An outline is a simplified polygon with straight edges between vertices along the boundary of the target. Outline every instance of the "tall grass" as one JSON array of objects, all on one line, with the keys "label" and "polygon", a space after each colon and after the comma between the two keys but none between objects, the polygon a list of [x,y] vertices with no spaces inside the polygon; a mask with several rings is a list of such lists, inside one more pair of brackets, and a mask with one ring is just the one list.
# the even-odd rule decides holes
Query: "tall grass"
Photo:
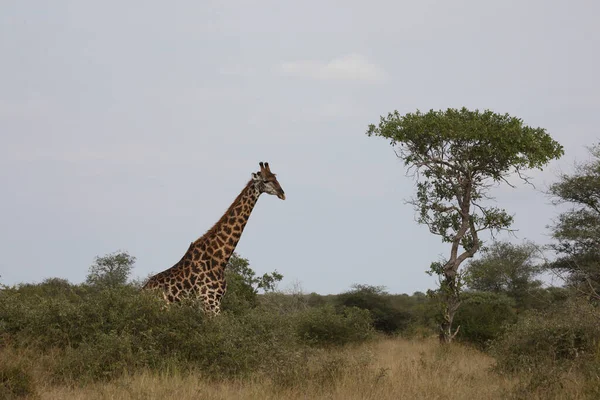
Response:
[{"label": "tall grass", "polygon": [[492,372],[493,359],[478,351],[459,345],[441,349],[436,340],[424,340],[382,339],[375,342],[343,348],[332,348],[313,353],[295,371],[290,368],[271,374],[257,372],[249,379],[238,378],[214,380],[208,378],[208,372],[199,370],[183,372],[177,370],[160,372],[145,370],[140,370],[112,381],[94,383],[81,387],[57,386],[47,379],[42,371],[37,372],[36,379],[41,399],[144,399],[177,398],[181,400],[192,399],[297,399],[318,398],[343,399],[504,399],[516,382],[513,378],[502,377]]}]

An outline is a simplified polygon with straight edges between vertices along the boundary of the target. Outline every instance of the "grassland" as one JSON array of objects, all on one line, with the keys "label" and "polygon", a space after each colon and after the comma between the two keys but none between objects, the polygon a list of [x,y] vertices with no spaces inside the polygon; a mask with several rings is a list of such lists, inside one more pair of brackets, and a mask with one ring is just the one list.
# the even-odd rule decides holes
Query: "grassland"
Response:
[{"label": "grassland", "polygon": [[174,371],[167,373],[140,371],[108,382],[87,384],[83,386],[56,386],[47,378],[43,369],[33,367],[33,375],[37,392],[36,398],[47,400],[80,399],[153,399],[174,398],[179,400],[196,399],[324,399],[495,399],[517,398],[538,399],[584,399],[591,398],[579,387],[576,376],[565,376],[560,385],[551,387],[543,386],[533,390],[525,390],[519,378],[503,376],[493,371],[494,359],[477,350],[461,345],[441,347],[435,339],[418,340],[396,339],[386,338],[360,345],[325,351],[315,357],[310,371],[303,370],[296,376],[282,376],[272,377],[258,374],[247,379],[212,380],[200,371],[185,374]]}]

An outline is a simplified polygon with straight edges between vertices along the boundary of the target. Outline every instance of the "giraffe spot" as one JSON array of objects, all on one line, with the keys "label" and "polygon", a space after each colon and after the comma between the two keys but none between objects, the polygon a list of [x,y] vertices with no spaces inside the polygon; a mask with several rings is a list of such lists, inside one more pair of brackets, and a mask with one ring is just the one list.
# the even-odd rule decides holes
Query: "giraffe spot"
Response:
[{"label": "giraffe spot", "polygon": [[235,246],[236,243],[234,239],[230,237],[229,239],[228,237],[228,241],[227,243],[231,246]]},{"label": "giraffe spot", "polygon": [[203,286],[201,289],[201,293],[204,294],[206,294],[208,289],[206,286]]},{"label": "giraffe spot", "polygon": [[167,296],[167,300],[170,302],[174,302],[175,301],[175,297],[171,294],[168,294]]},{"label": "giraffe spot", "polygon": [[218,258],[222,258],[223,256],[223,251],[220,249],[218,250],[214,253],[214,257]]},{"label": "giraffe spot", "polygon": [[187,289],[185,290],[190,290],[192,288],[192,284],[191,279],[193,278],[190,278],[183,281],[183,288]]},{"label": "giraffe spot", "polygon": [[238,232],[241,232],[241,226],[237,225],[236,224],[233,228],[234,234]]},{"label": "giraffe spot", "polygon": [[200,270],[200,265],[199,263],[195,263],[193,264],[191,269],[192,273],[196,273],[200,272],[201,268]]},{"label": "giraffe spot", "polygon": [[227,235],[231,235],[232,231],[230,227],[226,225],[225,225],[223,229],[224,231]]},{"label": "giraffe spot", "polygon": [[194,249],[193,254],[193,260],[195,261],[199,260],[200,256],[200,251],[198,249]]}]

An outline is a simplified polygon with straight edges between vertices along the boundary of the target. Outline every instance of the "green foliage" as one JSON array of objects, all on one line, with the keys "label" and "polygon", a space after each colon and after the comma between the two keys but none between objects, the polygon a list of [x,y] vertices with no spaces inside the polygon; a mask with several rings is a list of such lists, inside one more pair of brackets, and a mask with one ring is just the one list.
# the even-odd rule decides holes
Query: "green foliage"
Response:
[{"label": "green foliage", "polygon": [[35,386],[31,375],[21,367],[17,365],[12,365],[2,364],[0,367],[0,398],[7,400],[29,397],[33,397],[35,394]]},{"label": "green foliage", "polygon": [[301,340],[308,345],[315,346],[345,345],[351,343],[359,343],[369,339],[372,334],[372,321],[369,311],[353,307],[343,307],[340,311],[336,311],[333,306],[329,305],[323,307],[309,309],[299,316],[298,334]]},{"label": "green foliage", "polygon": [[391,296],[385,292],[383,287],[378,287],[367,285],[353,285],[353,289],[337,296],[336,300],[338,304],[346,307],[355,307],[369,311],[373,320],[373,326],[375,330],[389,334],[396,333],[405,330],[410,325],[412,318],[412,314],[406,310],[400,309],[395,307]]},{"label": "green foliage", "polygon": [[283,276],[276,271],[270,273],[265,273],[261,277],[257,277],[255,272],[250,266],[249,260],[241,257],[235,252],[231,257],[226,268],[227,290],[222,302],[223,310],[237,313],[241,313],[251,308],[257,307],[258,295],[259,290],[266,292],[271,292],[275,290],[277,283],[283,279]]},{"label": "green foliage", "polygon": [[[382,118],[378,126],[370,125],[367,134],[383,137],[390,140],[391,146],[398,146],[398,154],[407,166],[418,169],[422,174],[415,203],[420,213],[419,222],[427,224],[434,233],[442,236],[444,241],[453,242],[462,223],[461,205],[456,205],[457,197],[465,197],[464,189],[468,183],[470,201],[481,201],[488,188],[487,181],[505,182],[508,174],[530,168],[541,168],[552,159],[560,157],[563,153],[562,147],[549,136],[544,129],[525,126],[520,119],[487,111],[471,111],[463,108],[443,111],[433,111],[423,114],[419,111],[402,116],[396,111]],[[487,206],[480,213],[470,212],[472,222],[480,229],[501,229],[510,225],[513,219],[503,210]],[[476,245],[465,243],[466,247]]]},{"label": "green foliage", "polygon": [[[442,149],[446,152],[437,153],[441,159],[453,161],[463,160],[470,163],[475,169],[496,180],[501,180],[506,172],[530,168],[541,168],[553,158],[559,158],[563,153],[562,147],[549,136],[544,129],[525,126],[522,120],[506,114],[502,115],[488,110],[481,112],[464,108],[442,111],[430,111],[424,114],[419,111],[402,116],[396,111],[389,113],[387,117],[382,117],[378,126],[370,125],[367,134],[388,138],[393,146],[398,144],[404,147],[405,165],[415,165],[423,162],[423,156]],[[443,171],[432,170],[430,174],[438,173]]]},{"label": "green foliage", "polygon": [[536,261],[539,256],[539,250],[535,244],[528,242],[518,245],[507,242],[494,241],[489,247],[483,249],[481,258],[470,262],[466,266],[463,275],[467,286],[471,289],[479,291],[487,291],[497,293],[504,293],[516,300],[516,305],[520,308],[525,308],[529,305],[532,294],[541,286],[541,281],[534,279],[541,272],[542,268]]},{"label": "green foliage", "polygon": [[460,304],[459,297],[460,293],[458,269],[462,262],[476,253],[481,244],[478,232],[485,230],[497,231],[508,228],[514,220],[505,210],[487,205],[485,200],[490,199],[489,190],[494,184],[507,183],[510,174],[515,173],[522,178],[522,170],[534,168],[540,169],[553,159],[558,158],[563,154],[562,146],[552,139],[544,129],[527,127],[519,118],[494,113],[488,110],[481,112],[462,108],[443,111],[416,112],[400,115],[397,110],[380,119],[379,125],[370,124],[366,135],[378,136],[388,139],[398,155],[410,169],[414,169],[418,172],[417,195],[411,202],[418,213],[418,222],[427,225],[431,233],[441,236],[442,241],[452,244],[450,255],[438,271],[442,276],[439,297],[445,304],[440,338],[449,342],[453,336],[451,329],[453,317]]},{"label": "green foliage", "polygon": [[332,307],[327,309],[298,309],[291,312],[275,312],[269,307],[255,307],[241,314],[225,313],[216,318],[206,318],[193,302],[172,305],[165,309],[162,299],[131,285],[104,287],[102,291],[88,285],[72,285],[64,281],[52,279],[37,285],[23,285],[16,287],[7,287],[0,291],[0,346],[27,350],[33,354],[53,354],[48,369],[56,383],[83,382],[107,380],[142,369],[165,371],[173,370],[184,371],[198,370],[215,378],[244,377],[252,373],[279,373],[281,368],[292,368],[288,361],[294,359],[304,362],[302,357],[324,346],[341,345],[364,341],[371,336],[371,321],[367,311],[351,308],[335,311]]},{"label": "green foliage", "polygon": [[470,292],[463,295],[461,307],[456,314],[454,322],[460,329],[457,339],[482,347],[487,346],[491,340],[495,339],[503,333],[507,325],[516,322],[517,317],[514,308],[515,304],[514,301],[505,295],[487,292]]},{"label": "green foliage", "polygon": [[556,204],[566,203],[572,206],[571,210],[561,213],[552,227],[552,235],[556,242],[550,246],[560,257],[550,265],[551,269],[567,274],[567,283],[592,296],[596,301],[600,303],[600,143],[590,149],[592,159],[588,162],[577,165],[574,174],[562,174],[559,181],[551,186],[549,192],[554,198]]},{"label": "green foliage", "polygon": [[102,288],[110,288],[125,285],[135,262],[135,257],[131,256],[126,252],[122,251],[118,251],[101,257],[96,257],[94,264],[89,268],[89,272],[86,279],[87,284]]},{"label": "green foliage", "polygon": [[600,313],[598,309],[585,302],[569,301],[560,304],[550,310],[540,311],[530,311],[515,324],[507,328],[505,332],[492,345],[491,350],[497,360],[497,366],[500,371],[516,373],[532,371],[563,371],[596,365],[600,367]]}]

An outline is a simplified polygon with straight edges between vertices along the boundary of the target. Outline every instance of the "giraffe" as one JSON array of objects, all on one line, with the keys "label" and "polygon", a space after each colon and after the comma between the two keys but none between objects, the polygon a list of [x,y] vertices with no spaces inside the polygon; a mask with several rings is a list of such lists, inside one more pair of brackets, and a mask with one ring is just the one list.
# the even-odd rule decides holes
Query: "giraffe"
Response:
[{"label": "giraffe", "polygon": [[285,201],[285,194],[267,162],[260,162],[260,171],[253,173],[251,179],[216,224],[205,233],[202,237],[191,243],[188,249],[179,262],[170,268],[151,277],[143,287],[143,290],[157,289],[161,291],[167,304],[180,301],[185,297],[201,299],[204,312],[210,315],[219,315],[221,300],[226,291],[225,268],[236,246],[240,239],[245,226],[260,195],[264,193],[274,195]]}]

